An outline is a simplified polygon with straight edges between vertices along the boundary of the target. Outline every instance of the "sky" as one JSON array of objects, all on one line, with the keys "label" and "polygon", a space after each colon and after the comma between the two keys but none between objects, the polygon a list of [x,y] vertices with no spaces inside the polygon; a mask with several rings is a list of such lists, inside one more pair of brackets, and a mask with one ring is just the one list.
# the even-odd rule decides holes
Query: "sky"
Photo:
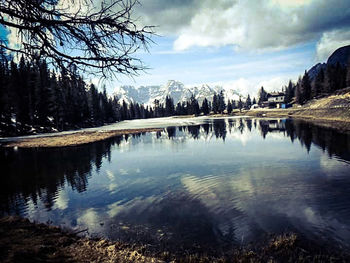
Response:
[{"label": "sky", "polygon": [[235,88],[243,94],[255,94],[262,85],[268,90],[280,90],[282,86],[287,84],[289,79],[295,80],[308,69],[318,62],[325,62],[330,54],[339,47],[350,44],[350,0],[344,0],[163,0],[139,0],[140,5],[135,6],[133,16],[137,21],[137,25],[154,25],[156,36],[152,37],[153,42],[150,46],[148,52],[142,50],[136,54],[148,68],[146,72],[132,78],[123,76],[105,82],[108,92],[112,92],[116,86],[127,85],[139,86],[144,85],[164,85],[169,80],[177,80],[187,85],[199,85],[203,84],[216,85]]},{"label": "sky", "polygon": [[132,78],[120,77],[114,85],[159,85],[164,84],[169,80],[175,79],[187,85],[199,85],[204,83],[226,87],[235,87],[243,93],[256,93],[257,89],[263,85],[267,90],[279,90],[282,86],[287,84],[289,79],[295,80],[307,70],[317,63],[326,61],[329,55],[339,47],[350,44],[350,1],[343,0],[216,0],[141,0],[134,13],[141,25],[156,25],[155,30],[158,36],[153,38],[155,44],[151,45],[148,53],[140,53],[140,57],[149,68],[145,74]]}]

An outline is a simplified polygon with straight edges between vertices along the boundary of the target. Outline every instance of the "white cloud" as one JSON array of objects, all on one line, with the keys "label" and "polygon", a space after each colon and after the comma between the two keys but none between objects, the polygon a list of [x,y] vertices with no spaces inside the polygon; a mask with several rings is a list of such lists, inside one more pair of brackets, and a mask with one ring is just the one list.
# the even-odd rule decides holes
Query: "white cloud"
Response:
[{"label": "white cloud", "polygon": [[63,210],[67,208],[68,206],[69,198],[67,192],[63,190],[62,189],[59,193],[57,198],[55,202],[55,206],[57,206],[57,208]]},{"label": "white cloud", "polygon": [[327,32],[323,33],[322,37],[321,38],[317,44],[317,59],[320,61],[324,61],[338,48],[342,46],[349,45],[350,43],[350,30],[333,30],[335,31]]},{"label": "white cloud", "polygon": [[217,86],[221,86],[225,89],[232,89],[236,91],[240,94],[244,96],[250,95],[252,97],[256,97],[259,89],[263,86],[265,90],[270,91],[280,91],[283,86],[287,85],[291,77],[293,81],[297,80],[295,75],[295,79],[291,76],[279,76],[275,77],[262,79],[252,78],[240,78],[235,80],[211,83],[209,84]]},{"label": "white cloud", "polygon": [[109,170],[106,170],[106,173],[109,179],[112,181],[115,179],[115,176],[113,172]]},{"label": "white cloud", "polygon": [[285,48],[302,43],[319,40],[322,34],[341,28],[350,28],[350,13],[345,11],[350,9],[350,2],[346,0],[331,0],[327,1],[317,0],[273,0],[267,1],[249,0],[236,1],[223,0],[211,1],[207,0],[199,1],[192,1],[149,0],[141,1],[142,7],[139,11],[142,20],[149,24],[154,24],[160,26],[156,29],[162,34],[175,36],[174,50],[185,50],[195,46],[215,46],[234,45],[237,49],[260,50],[272,50]]},{"label": "white cloud", "polygon": [[122,175],[127,175],[130,173],[125,169],[121,169],[123,168],[119,169],[119,173]]},{"label": "white cloud", "polygon": [[271,4],[275,5],[279,5],[281,7],[286,8],[295,7],[304,6],[309,4],[313,1],[311,0],[271,0]]},{"label": "white cloud", "polygon": [[99,214],[96,212],[94,208],[89,208],[83,212],[79,218],[77,218],[78,225],[82,225],[86,226],[91,230],[95,228],[100,220]]}]

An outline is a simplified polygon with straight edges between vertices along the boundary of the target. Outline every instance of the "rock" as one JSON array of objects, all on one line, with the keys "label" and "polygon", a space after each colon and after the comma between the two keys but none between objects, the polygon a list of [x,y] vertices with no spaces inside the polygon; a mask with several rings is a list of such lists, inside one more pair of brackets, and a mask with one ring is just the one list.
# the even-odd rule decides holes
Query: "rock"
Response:
[{"label": "rock", "polygon": [[350,45],[348,45],[337,49],[337,50],[334,51],[332,55],[328,58],[327,63],[328,64],[332,65],[336,65],[338,63],[343,66],[347,66],[349,64],[350,60]]}]

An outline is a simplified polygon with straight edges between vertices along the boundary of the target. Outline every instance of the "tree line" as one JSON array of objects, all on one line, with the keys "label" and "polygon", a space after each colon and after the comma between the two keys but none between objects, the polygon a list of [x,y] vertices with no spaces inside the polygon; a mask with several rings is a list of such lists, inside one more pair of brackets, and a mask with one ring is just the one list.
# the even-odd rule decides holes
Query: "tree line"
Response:
[{"label": "tree line", "polygon": [[231,114],[233,110],[237,109],[240,110],[245,109],[249,109],[251,105],[256,103],[255,97],[252,102],[249,94],[244,102],[240,96],[238,100],[232,100],[228,99],[226,104],[225,96],[222,90],[217,94],[215,92],[211,100],[206,99],[205,97],[201,103],[197,100],[193,94],[187,101],[179,101],[175,106],[172,97],[167,96],[164,104],[159,102],[159,100],[155,100],[154,105],[154,117],[164,117],[176,115],[201,115],[199,114],[207,115],[211,113],[216,114],[221,114],[226,113]]},{"label": "tree line", "polygon": [[330,94],[338,90],[343,89],[350,86],[350,63],[346,66],[339,63],[334,64],[328,64],[323,67],[321,66],[319,70],[315,76],[310,76],[306,70],[302,77],[301,75],[295,85],[291,80],[286,87],[283,88],[285,95],[285,102],[288,103],[292,102],[294,96],[295,98],[295,102],[302,105],[312,99],[322,97]]},{"label": "tree line", "polygon": [[92,84],[87,84],[79,74],[73,69],[68,72],[63,70],[60,72],[50,70],[47,64],[43,59],[36,62],[31,62],[21,58],[18,63],[4,59],[0,62],[0,127],[1,135],[10,136],[43,132],[58,131],[97,126],[122,120],[128,119],[153,117],[153,109],[134,103],[128,104],[124,102],[120,104],[117,97],[108,97],[105,88],[101,92]]},{"label": "tree line", "polygon": [[244,103],[241,98],[237,101],[230,100],[226,103],[223,91],[214,95],[210,102],[206,97],[201,103],[192,95],[188,101],[178,102],[175,106],[173,99],[167,95],[164,104],[155,99],[153,107],[133,102],[120,101],[116,96],[108,97],[105,87],[101,92],[92,84],[87,84],[79,74],[74,69],[57,71],[51,70],[44,60],[27,61],[22,57],[17,63],[4,57],[0,62],[0,128],[1,136],[10,136],[48,132],[99,126],[109,123],[125,120],[164,117],[176,115],[194,115],[214,113],[222,113],[226,110],[229,114],[235,109],[249,108],[252,102],[249,96]]},{"label": "tree line", "polygon": [[310,100],[319,96],[326,95],[334,92],[340,89],[350,86],[350,65],[345,66],[338,63],[336,64],[327,64],[325,68],[321,67],[316,76],[311,80],[309,74],[305,71],[304,76],[300,77],[296,85],[295,94],[297,104],[303,104]]}]

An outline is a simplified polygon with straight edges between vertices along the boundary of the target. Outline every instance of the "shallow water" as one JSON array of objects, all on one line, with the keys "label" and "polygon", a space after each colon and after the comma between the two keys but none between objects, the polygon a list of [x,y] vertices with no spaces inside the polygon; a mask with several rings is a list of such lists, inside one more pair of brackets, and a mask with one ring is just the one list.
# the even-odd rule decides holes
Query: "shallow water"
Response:
[{"label": "shallow water", "polygon": [[350,135],[315,126],[305,122],[277,119],[259,119],[234,118],[230,119],[204,120],[202,125],[166,128],[163,132],[139,134],[134,136],[117,137],[83,146],[53,149],[0,149],[1,173],[1,183],[0,214],[18,214],[39,222],[47,222],[76,230],[88,229],[89,236],[106,237],[115,240],[178,247],[209,246],[213,247],[228,244],[242,245],[264,238],[271,233],[295,232],[318,242],[344,247],[350,247]]}]

